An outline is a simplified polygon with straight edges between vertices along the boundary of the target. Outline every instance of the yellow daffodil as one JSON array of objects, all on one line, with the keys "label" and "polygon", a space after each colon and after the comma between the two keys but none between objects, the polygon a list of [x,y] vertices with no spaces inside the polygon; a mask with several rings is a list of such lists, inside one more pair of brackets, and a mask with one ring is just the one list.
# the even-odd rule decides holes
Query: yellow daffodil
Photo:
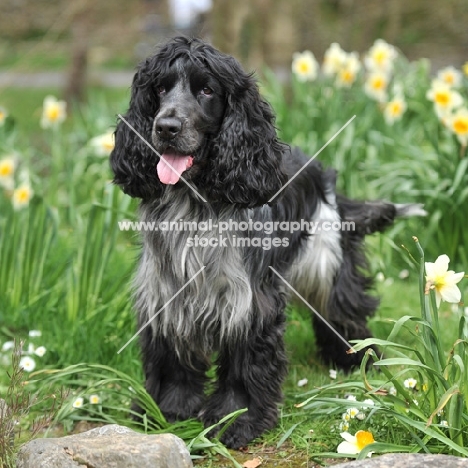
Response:
[{"label": "yellow daffodil", "polygon": [[461,108],[447,118],[446,126],[455,134],[460,142],[464,146],[468,146],[468,108]]},{"label": "yellow daffodil", "polygon": [[462,96],[448,85],[437,79],[432,82],[431,88],[426,92],[426,98],[434,102],[435,111],[440,118],[444,117],[452,110],[462,105],[463,101]]},{"label": "yellow daffodil", "polygon": [[337,86],[342,87],[350,87],[354,82],[361,68],[361,64],[359,60],[358,55],[355,51],[351,53],[346,55],[341,68],[338,71],[336,81]]},{"label": "yellow daffodil", "polygon": [[10,157],[6,157],[0,160],[0,186],[8,190],[13,190],[14,184],[14,177],[13,179],[16,164],[14,158]]},{"label": "yellow daffodil", "polygon": [[65,120],[66,116],[66,102],[58,100],[53,96],[47,96],[44,100],[43,106],[43,110],[41,120],[41,128],[54,128],[58,126]]},{"label": "yellow daffodil", "polygon": [[93,149],[96,155],[101,156],[108,156],[114,148],[115,144],[114,133],[110,131],[106,133],[95,137],[90,140],[89,144]]},{"label": "yellow daffodil", "polygon": [[367,78],[364,86],[364,90],[367,95],[372,98],[380,102],[385,102],[387,99],[387,88],[389,81],[389,76],[385,73],[379,71],[375,71],[370,74]]},{"label": "yellow daffodil", "polygon": [[400,96],[396,96],[390,101],[386,103],[383,112],[385,121],[389,125],[393,125],[394,122],[401,119],[403,115],[407,108],[407,105],[404,99]]},{"label": "yellow daffodil", "polygon": [[341,47],[338,43],[332,43],[325,53],[322,68],[323,73],[328,76],[338,74],[345,62],[347,54]]},{"label": "yellow daffodil", "polygon": [[371,71],[378,71],[388,73],[392,71],[395,58],[397,57],[397,53],[395,47],[389,44],[381,39],[377,39],[369,50],[365,57],[364,62],[367,69]]},{"label": "yellow daffodil", "polygon": [[437,307],[440,305],[441,300],[451,303],[459,303],[461,298],[461,293],[459,289],[456,285],[464,276],[464,272],[456,273],[448,268],[450,260],[447,255],[440,255],[434,263],[428,262],[425,263],[426,275],[426,290],[435,289]]},{"label": "yellow daffodil", "polygon": [[293,55],[292,70],[295,75],[299,81],[313,81],[317,77],[318,69],[318,64],[312,52],[308,51],[305,51],[301,53],[296,53]]},{"label": "yellow daffodil", "polygon": [[463,73],[466,74],[464,75],[468,77],[468,60],[462,67]]},{"label": "yellow daffodil", "polygon": [[462,82],[462,76],[461,72],[454,67],[450,66],[444,68],[439,71],[437,75],[437,79],[441,81],[451,87],[459,87]]},{"label": "yellow daffodil", "polygon": [[[373,435],[369,431],[358,430],[354,436],[347,432],[343,432],[339,435],[345,440],[339,444],[337,448],[337,453],[352,454],[356,454],[360,453],[363,448],[372,443],[375,442]],[[369,452],[368,456],[371,456],[372,452]]]},{"label": "yellow daffodil", "polygon": [[18,210],[28,205],[33,195],[33,190],[29,184],[25,183],[17,188],[13,192],[12,201],[14,209]]},{"label": "yellow daffodil", "polygon": [[0,106],[0,127],[4,125],[5,122],[7,117],[8,117],[8,113],[6,109],[4,107]]}]

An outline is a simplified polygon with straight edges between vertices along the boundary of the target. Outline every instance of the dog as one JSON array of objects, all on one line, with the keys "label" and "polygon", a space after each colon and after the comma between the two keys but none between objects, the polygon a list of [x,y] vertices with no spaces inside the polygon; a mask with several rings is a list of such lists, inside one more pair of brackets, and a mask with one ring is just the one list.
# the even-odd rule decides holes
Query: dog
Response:
[{"label": "dog", "polygon": [[[176,37],[160,47],[157,53],[140,64],[134,78],[128,112],[117,123],[114,149],[110,158],[115,181],[126,194],[140,199],[140,220],[164,225],[188,222],[193,230],[150,229],[142,233],[143,247],[134,285],[146,388],[169,421],[199,417],[208,428],[233,411],[248,408],[223,434],[221,440],[228,447],[240,449],[277,423],[282,383],[287,373],[287,359],[283,340],[286,303],[299,294],[327,320],[313,318],[317,343],[324,361],[346,370],[359,365],[363,353],[348,354],[347,340],[371,337],[366,322],[378,305],[378,299],[369,293],[373,280],[365,274],[367,263],[362,245],[365,235],[384,230],[399,216],[418,214],[420,206],[354,201],[336,193],[336,172],[278,140],[271,106],[261,97],[254,76],[245,72],[237,61],[198,39]],[[354,222],[355,230],[281,229],[294,222],[338,223]],[[214,355],[217,380],[213,391],[206,396],[207,376]],[[200,228],[211,223],[211,229]]]}]

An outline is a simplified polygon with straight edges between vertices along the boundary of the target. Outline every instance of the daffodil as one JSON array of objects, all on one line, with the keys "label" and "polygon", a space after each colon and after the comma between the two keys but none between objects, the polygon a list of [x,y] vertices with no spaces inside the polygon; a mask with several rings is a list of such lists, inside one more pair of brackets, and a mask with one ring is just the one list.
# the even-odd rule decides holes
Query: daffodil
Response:
[{"label": "daffodil", "polygon": [[391,387],[390,387],[388,392],[389,394],[390,395],[395,396],[397,395],[397,391],[395,387],[393,386]]},{"label": "daffodil", "polygon": [[385,102],[387,99],[387,89],[389,81],[389,77],[388,74],[380,71],[374,71],[368,75],[364,86],[364,90],[367,95],[372,98],[380,102]]},{"label": "daffodil", "polygon": [[0,106],[0,127],[2,127],[3,126],[5,122],[7,117],[8,117],[8,113],[6,109],[4,107]]},{"label": "daffodil", "polygon": [[358,54],[354,52],[346,55],[345,59],[342,66],[338,71],[336,81],[337,86],[342,87],[350,87],[354,83],[359,72],[361,68],[361,64],[358,57]]},{"label": "daffodil", "polygon": [[466,74],[464,75],[468,77],[468,60],[462,67],[463,73]]},{"label": "daffodil", "polygon": [[14,190],[13,194],[12,199],[13,206],[16,211],[28,205],[34,193],[31,187],[27,182]]},{"label": "daffodil", "polygon": [[2,352],[6,352],[11,350],[14,349],[15,345],[14,341],[8,341],[4,343],[3,344],[1,350]]},{"label": "daffodil", "polygon": [[417,384],[417,380],[413,378],[409,378],[405,380],[404,383],[405,388],[411,389],[415,389],[415,388]]},{"label": "daffodil", "polygon": [[445,420],[441,420],[440,422],[440,426],[444,427],[448,427],[448,422]]},{"label": "daffodil", "polygon": [[12,190],[14,186],[14,174],[16,165],[14,157],[6,157],[0,160],[0,186],[8,190]]},{"label": "daffodil", "polygon": [[446,84],[451,87],[459,87],[462,82],[462,76],[461,72],[454,67],[450,66],[444,68],[439,71],[437,75],[437,79],[438,79]]},{"label": "daffodil", "polygon": [[303,386],[307,385],[308,381],[309,380],[305,378],[303,379],[302,379],[297,382],[297,386],[299,387],[303,387]]},{"label": "daffodil", "polygon": [[394,46],[390,45],[385,41],[381,39],[377,39],[367,53],[364,59],[364,62],[367,69],[371,71],[377,71],[385,73],[388,73],[392,71],[394,62],[397,56],[397,52]]},{"label": "daffodil", "polygon": [[89,400],[90,404],[94,404],[93,405],[101,403],[100,402],[100,397],[98,395],[94,394],[92,395],[90,395]]},{"label": "daffodil", "polygon": [[19,366],[25,370],[27,372],[31,372],[35,369],[36,365],[35,360],[28,356],[23,356],[25,357],[22,357],[19,363]]},{"label": "daffodil", "polygon": [[38,346],[40,347],[36,348],[34,352],[37,356],[42,357],[44,356],[47,350],[46,349],[44,346]]},{"label": "daffodil", "polygon": [[319,65],[312,52],[308,51],[305,51],[301,53],[296,53],[293,55],[292,68],[293,73],[294,73],[299,81],[313,81],[317,76]]},{"label": "daffodil", "polygon": [[39,330],[30,330],[29,333],[29,337],[40,337],[42,336],[42,332]]},{"label": "daffodil", "polygon": [[426,277],[426,290],[433,289],[436,295],[436,302],[439,307],[441,300],[451,303],[458,303],[461,299],[461,293],[459,289],[456,285],[464,276],[464,272],[456,273],[448,268],[450,260],[447,255],[440,255],[434,263],[428,262],[425,263]]},{"label": "daffodil", "polygon": [[350,407],[352,408],[348,408],[346,412],[351,417],[349,418],[354,419],[359,413],[359,409],[355,407]]},{"label": "daffodil", "polygon": [[333,369],[330,369],[329,372],[329,377],[332,379],[336,379],[337,377],[337,370]]},{"label": "daffodil", "polygon": [[82,407],[84,403],[84,399],[81,397],[79,397],[75,399],[72,405],[74,409],[75,408],[80,408]]},{"label": "daffodil", "polygon": [[468,108],[460,108],[447,118],[446,126],[455,134],[460,142],[464,146],[468,146]]},{"label": "daffodil", "polygon": [[345,431],[346,433],[349,429],[349,423],[344,421],[340,423],[339,427],[340,431]]},{"label": "daffodil", "polygon": [[383,112],[385,120],[388,125],[393,125],[394,122],[401,119],[403,115],[407,108],[407,105],[405,101],[402,96],[396,96],[390,101],[386,103]]},{"label": "daffodil", "polygon": [[431,87],[426,94],[426,98],[434,103],[435,110],[440,119],[445,116],[454,109],[461,106],[463,102],[462,96],[445,83],[437,79],[432,81]]},{"label": "daffodil", "polygon": [[328,76],[337,74],[343,66],[346,60],[347,55],[345,51],[341,47],[338,43],[332,43],[329,48],[325,51],[324,58],[322,66],[322,70],[324,74]]},{"label": "daffodil", "polygon": [[56,128],[65,120],[66,116],[66,101],[57,100],[54,96],[48,96],[44,99],[43,106],[43,110],[41,120],[41,128]]},{"label": "daffodil", "polygon": [[115,144],[114,133],[110,131],[106,133],[95,137],[90,140],[89,144],[93,149],[96,155],[101,156],[108,156],[114,148]]},{"label": "daffodil", "polygon": [[[339,435],[345,440],[339,444],[337,448],[337,453],[352,454],[356,454],[360,453],[363,448],[372,443],[375,442],[373,435],[367,431],[360,430],[356,432],[354,436],[347,432],[343,432]],[[371,456],[372,452],[369,452],[368,456]]]}]

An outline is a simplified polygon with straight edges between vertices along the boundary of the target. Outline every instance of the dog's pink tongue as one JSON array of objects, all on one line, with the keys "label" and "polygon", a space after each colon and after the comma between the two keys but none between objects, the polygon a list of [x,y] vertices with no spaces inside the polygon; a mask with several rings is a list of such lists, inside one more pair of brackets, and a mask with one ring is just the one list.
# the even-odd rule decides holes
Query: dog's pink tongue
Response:
[{"label": "dog's pink tongue", "polygon": [[189,155],[187,156],[181,155],[174,153],[163,153],[157,166],[157,171],[160,181],[164,184],[176,184],[179,180],[182,173],[193,165],[193,157]]}]

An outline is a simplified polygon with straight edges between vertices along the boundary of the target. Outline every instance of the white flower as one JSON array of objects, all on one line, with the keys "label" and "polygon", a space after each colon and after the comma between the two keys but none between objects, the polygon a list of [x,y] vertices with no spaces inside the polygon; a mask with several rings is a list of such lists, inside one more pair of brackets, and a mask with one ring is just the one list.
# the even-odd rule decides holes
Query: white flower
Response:
[{"label": "white flower", "polygon": [[355,395],[350,394],[346,396],[346,400],[353,401],[357,401],[357,399]]},{"label": "white flower", "polygon": [[457,137],[460,143],[464,146],[468,146],[468,108],[460,108],[451,115],[447,117],[446,125]]},{"label": "white flower", "polygon": [[36,365],[35,361],[30,357],[26,356],[22,357],[19,363],[19,366],[25,370],[27,372],[31,372],[35,369]]},{"label": "white flower", "polygon": [[75,408],[80,408],[82,407],[84,403],[84,399],[81,397],[77,397],[79,398],[76,398],[72,405],[74,409]]},{"label": "white flower", "polygon": [[30,330],[29,333],[29,337],[40,337],[42,336],[42,332],[39,330]]},{"label": "white flower", "polygon": [[464,276],[464,272],[456,273],[448,268],[450,260],[447,255],[440,255],[434,263],[428,262],[425,263],[426,275],[426,288],[435,289],[437,306],[440,305],[441,300],[451,303],[458,303],[461,299],[461,293],[459,289],[456,285]]},{"label": "white flower", "polygon": [[304,386],[308,383],[308,379],[307,378],[303,378],[305,379],[302,379],[297,382],[297,386],[299,387],[303,387]]},{"label": "white flower", "polygon": [[28,205],[30,201],[34,194],[33,190],[29,184],[23,184],[14,190],[12,198],[12,202],[14,210],[18,210]]},{"label": "white flower", "polygon": [[350,418],[353,419],[358,415],[359,411],[359,409],[355,407],[350,407],[352,408],[348,408],[346,412],[349,414]]},{"label": "white flower", "polygon": [[14,341],[6,341],[2,346],[1,351],[4,352],[10,351],[10,350],[14,349],[15,345]]},{"label": "white flower", "polygon": [[330,369],[329,372],[329,377],[332,379],[336,379],[337,377],[337,370],[333,369]]},{"label": "white flower", "polygon": [[339,428],[340,431],[348,431],[349,429],[349,423],[344,421],[340,423]]},{"label": "white flower", "polygon": [[114,148],[115,144],[114,133],[110,131],[106,133],[95,137],[90,140],[89,144],[94,150],[96,155],[101,156],[107,156],[111,153]]},{"label": "white flower", "polygon": [[296,53],[293,55],[292,70],[295,75],[299,81],[313,81],[317,76],[319,66],[312,52],[308,51],[305,51],[301,53]]},{"label": "white flower", "polygon": [[397,391],[395,387],[393,386],[389,388],[389,395],[395,396],[397,395]]},{"label": "white flower", "polygon": [[361,412],[360,412],[356,415],[356,419],[361,420],[359,421],[363,421],[364,420],[366,416],[365,413]]},{"label": "white flower", "polygon": [[379,102],[385,102],[387,99],[387,89],[389,82],[389,76],[385,73],[381,71],[374,71],[369,74],[364,85],[364,90],[367,95],[373,99]]},{"label": "white flower", "polygon": [[377,71],[387,73],[391,72],[393,68],[394,61],[397,56],[397,52],[394,46],[391,45],[381,39],[377,39],[369,50],[365,57],[364,62],[367,69],[371,71]]},{"label": "white flower", "polygon": [[462,83],[462,73],[453,66],[449,66],[440,70],[437,75],[437,79],[445,83],[449,86],[454,87],[459,87]]},{"label": "white flower", "polygon": [[400,271],[399,275],[398,275],[400,279],[405,279],[409,277],[409,270],[405,269],[404,269]]},{"label": "white flower", "polygon": [[454,108],[460,107],[463,103],[463,99],[461,95],[444,82],[436,79],[432,81],[431,87],[426,94],[426,98],[434,103],[434,107],[437,114],[440,119],[447,116]]},{"label": "white flower", "polygon": [[344,62],[342,66],[338,71],[336,81],[337,86],[342,87],[350,87],[354,82],[361,68],[361,64],[359,60],[358,55],[355,51],[351,53],[346,55]]},{"label": "white flower", "polygon": [[362,402],[366,405],[362,407],[364,408],[362,409],[368,408],[366,407],[371,407],[375,405],[374,401],[371,399],[366,399]]},{"label": "white flower", "polygon": [[441,420],[440,422],[440,426],[444,427],[448,427],[448,423],[447,420]]},{"label": "white flower", "polygon": [[346,412],[342,414],[342,420],[346,422],[350,420],[351,418],[350,414],[347,412]]},{"label": "white flower", "polygon": [[415,388],[417,384],[417,380],[413,378],[409,378],[405,380],[404,383],[405,388],[412,389],[414,389]]},{"label": "white flower", "polygon": [[95,394],[92,395],[91,394],[89,398],[90,404],[96,405],[94,404],[99,404],[100,402],[101,401],[99,396]]},{"label": "white flower", "polygon": [[[345,442],[341,442],[337,448],[337,453],[352,454],[358,454],[363,448],[372,443],[375,442],[373,436],[370,432],[361,430],[356,432],[355,436],[353,436],[347,432],[344,432],[340,434],[344,441]],[[369,452],[368,456],[371,456],[372,452]]]},{"label": "white flower", "polygon": [[48,128],[55,128],[65,120],[66,116],[66,102],[58,100],[53,96],[48,96],[44,98],[43,109],[41,120],[41,127],[45,129]]},{"label": "white flower", "polygon": [[385,277],[383,273],[384,272],[378,272],[376,275],[376,280],[379,282],[383,282],[385,281]]},{"label": "white flower", "polygon": [[401,119],[407,108],[407,105],[405,101],[402,96],[396,96],[390,101],[386,103],[383,112],[385,121],[389,125],[393,125],[394,122]]},{"label": "white flower", "polygon": [[14,173],[16,165],[15,159],[11,155],[0,160],[0,186],[8,190],[13,190],[14,186]]},{"label": "white flower", "polygon": [[342,67],[346,59],[347,54],[341,47],[338,43],[332,43],[326,51],[324,55],[324,60],[322,66],[322,70],[324,74],[328,76],[337,74]]},{"label": "white flower", "polygon": [[37,356],[42,357],[43,357],[47,350],[46,349],[44,346],[40,346],[34,351]]}]

